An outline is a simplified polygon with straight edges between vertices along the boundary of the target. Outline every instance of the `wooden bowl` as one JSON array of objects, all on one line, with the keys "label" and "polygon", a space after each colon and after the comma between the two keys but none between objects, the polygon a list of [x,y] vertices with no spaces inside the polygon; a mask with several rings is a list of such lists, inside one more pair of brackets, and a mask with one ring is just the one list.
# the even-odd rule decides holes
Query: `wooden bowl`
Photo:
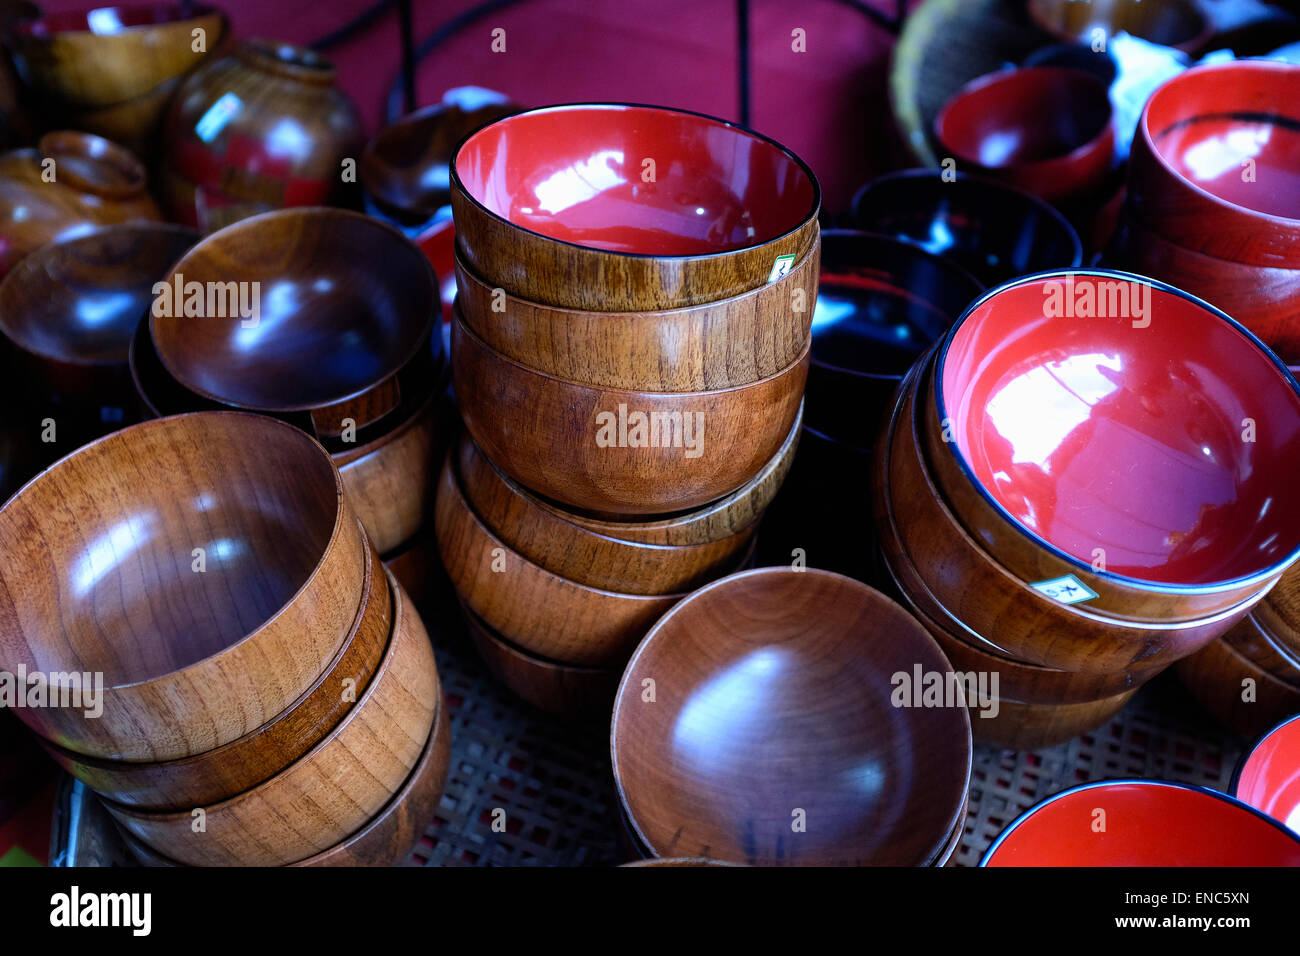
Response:
[{"label": "wooden bowl", "polygon": [[1258,623],[1280,647],[1300,656],[1300,568],[1294,566],[1285,572],[1252,613]]},{"label": "wooden bowl", "polygon": [[484,127],[460,144],[451,168],[452,205],[462,256],[477,276],[519,298],[549,305],[593,311],[636,312],[682,308],[736,296],[769,282],[814,247],[821,196],[814,174],[797,156],[771,140],[719,119],[667,108],[616,104],[560,105],[521,113]]},{"label": "wooden bowl", "polygon": [[1224,636],[1225,642],[1235,651],[1269,674],[1295,688],[1300,689],[1300,658],[1276,642],[1264,624],[1253,613]]},{"label": "wooden bowl", "polygon": [[160,762],[132,762],[85,757],[47,742],[46,750],[66,771],[102,795],[122,805],[150,811],[183,811],[225,800],[270,778],[308,752],[344,719],[360,692],[368,685],[385,654],[392,630],[392,603],[386,575],[377,555],[372,552],[366,570],[364,596],[353,625],[340,649],[313,684],[285,710],[241,738],[195,756]]},{"label": "wooden bowl", "polygon": [[1230,792],[1233,796],[1287,826],[1300,834],[1300,715],[1287,719],[1264,734],[1244,755],[1235,772]]},{"label": "wooden bowl", "polygon": [[[1194,652],[1233,626],[1260,599],[1261,591],[1213,615],[1185,621],[1127,621],[1092,613],[1089,605],[1063,603],[1011,573],[970,535],[947,505],[927,469],[921,448],[915,391],[926,370],[919,366],[901,393],[888,443],[877,451],[877,480],[890,490],[886,510],[898,532],[902,546],[937,602],[972,631],[1017,659],[1052,668],[1094,674],[1115,674],[1159,668]],[[887,531],[885,516],[877,511],[877,526],[883,536]]]},{"label": "wooden bowl", "polygon": [[[82,11],[61,11],[16,24],[9,32],[8,41],[16,63],[28,83],[39,92],[73,106],[104,107],[141,96],[198,65],[223,36],[226,28],[226,16],[213,7],[200,4],[140,3]],[[204,51],[194,51],[193,30],[203,30],[206,36]]]},{"label": "wooden bowl", "polygon": [[452,322],[453,304],[457,295],[457,281],[455,273],[456,246],[454,222],[448,218],[435,223],[412,239],[432,265],[440,282],[440,293],[442,304],[442,319],[445,326]]},{"label": "wooden bowl", "polygon": [[1267,60],[1244,60],[1189,69],[1162,84],[1147,101],[1134,138],[1129,166],[1129,193],[1139,220],[1174,243],[1213,257],[1270,268],[1300,268],[1300,188],[1292,174],[1300,160],[1300,66]]},{"label": "wooden bowl", "polygon": [[666,867],[739,867],[744,865],[705,858],[668,858],[666,859],[654,859],[638,860],[626,863],[620,864],[620,868]]},{"label": "wooden bowl", "polygon": [[[1228,316],[1172,287],[1118,271],[1090,270],[1028,277],[987,294],[967,311],[942,342],[924,405],[923,437],[936,483],[963,524],[999,562],[1023,581],[1043,583],[1070,575],[1095,614],[1146,622],[1200,619],[1238,605],[1265,590],[1300,554],[1300,510],[1270,508],[1291,484],[1289,463],[1300,454],[1300,386],[1258,340]],[[1051,314],[1100,295],[1107,301],[1107,316],[1090,318]]]},{"label": "wooden bowl", "polygon": [[[172,287],[181,275],[188,307],[191,282],[206,290],[217,309],[205,304],[198,321],[173,307],[164,314],[156,306],[150,318],[151,335],[162,365],[182,386],[212,401],[259,412],[308,412],[319,434],[337,436],[350,418],[357,429],[383,418],[400,403],[399,372],[427,348],[440,311],[436,277],[418,248],[390,226],[346,209],[284,209],[244,220],[209,236],[176,263],[167,281]],[[240,309],[211,294],[216,283],[240,282]]]},{"label": "wooden bowl", "polygon": [[997,71],[967,83],[940,111],[935,120],[935,134],[942,150],[973,171],[1011,184],[1052,202],[1086,193],[1102,182],[1114,155],[1114,134],[1111,124],[1111,108],[1106,84],[1088,72],[1060,67],[1024,67]]},{"label": "wooden bowl", "polygon": [[1037,196],[991,179],[959,172],[945,180],[943,170],[926,168],[891,173],[867,183],[854,195],[847,225],[860,230],[892,236],[917,243],[930,252],[951,260],[989,287],[1025,274],[1053,268],[1074,268],[1082,265],[1083,247],[1077,231],[1060,212]]},{"label": "wooden bowl", "polygon": [[471,508],[483,523],[512,550],[555,575],[590,587],[632,594],[655,595],[689,591],[733,569],[757,531],[756,523],[734,534],[698,545],[676,546],[632,542],[600,534],[566,520],[558,510],[546,507],[534,496],[502,474],[466,435],[462,438],[455,460],[460,485]]},{"label": "wooden bowl", "polygon": [[692,392],[744,386],[777,373],[797,360],[806,348],[818,287],[819,248],[817,242],[787,274],[773,282],[733,297],[670,311],[627,313],[580,311],[537,304],[506,295],[474,275],[457,255],[458,307],[468,327],[497,352],[538,372],[581,385],[662,392]]},{"label": "wooden bowl", "polygon": [[362,595],[369,548],[328,454],[301,431],[261,416],[229,412],[177,416],[132,426],[84,447],[50,467],[0,508],[0,617],[9,622],[0,634],[0,669],[15,673],[103,673],[102,715],[87,720],[81,707],[19,707],[14,712],[38,734],[67,749],[99,758],[163,761],[202,753],[247,735],[293,704],[324,672],[351,630]]},{"label": "wooden bowl", "polygon": [[[452,330],[452,383],[467,430],[500,470],[533,491],[578,509],[621,515],[662,514],[699,507],[734,491],[756,475],[781,447],[798,413],[808,369],[808,350],[783,370],[749,385],[703,392],[646,392],[582,386],[537,372],[496,352],[466,326],[458,311]],[[661,425],[650,434],[650,422]]]},{"label": "wooden bowl", "polygon": [[1300,866],[1300,840],[1275,821],[1226,794],[1185,784],[1151,780],[1111,780],[1086,784],[1057,793],[1019,817],[994,841],[979,864],[983,866],[1148,866]]},{"label": "wooden bowl", "polygon": [[129,344],[153,301],[153,287],[199,235],[183,227],[153,222],[136,222],[103,227],[89,234],[45,246],[23,259],[0,285],[0,331],[14,345],[30,388],[58,403],[75,406],[130,405],[132,392],[128,366]]},{"label": "wooden bowl", "polygon": [[1152,43],[1173,47],[1191,53],[1203,47],[1213,35],[1213,26],[1193,0],[1110,0],[1104,4],[1084,0],[1028,0],[1026,6],[1033,21],[1043,30],[1064,41],[1091,43],[1100,29],[1106,42],[1117,33],[1124,32]]},{"label": "wooden bowl", "polygon": [[494,631],[470,609],[462,605],[469,633],[480,656],[493,676],[523,700],[544,711],[552,713],[608,713],[622,672],[616,668],[579,667],[549,660],[530,653],[518,647]]},{"label": "wooden bowl", "polygon": [[681,593],[657,596],[626,594],[584,586],[545,570],[507,547],[482,521],[465,499],[451,456],[442,469],[435,509],[435,527],[439,553],[453,585],[466,605],[495,630],[522,649],[555,662],[595,668],[620,666],[653,622],[683,597]]},{"label": "wooden bowl", "polygon": [[[961,700],[952,706],[905,708],[894,705],[898,679],[917,671],[948,674],[950,665],[924,629],[899,606],[864,584],[827,571],[760,568],[724,578],[693,593],[659,621],[640,645],[624,673],[614,708],[611,737],[614,778],[635,833],[652,854],[663,857],[703,855],[749,864],[845,864],[926,865],[941,856],[962,816],[971,766],[970,723]],[[796,828],[802,810],[807,831]]]},{"label": "wooden bowl", "polygon": [[[1300,712],[1300,688],[1277,677],[1242,653],[1225,637],[1211,643],[1196,654],[1178,663],[1174,668],[1184,685],[1201,706],[1221,723],[1244,738],[1254,738],[1280,721]],[[1248,633],[1253,626],[1249,618],[1237,626]]]},{"label": "wooden bowl", "polygon": [[[188,810],[176,813],[150,813],[105,801],[118,823],[155,850],[180,863],[191,865],[266,866],[298,862],[333,847],[372,821],[401,789],[418,763],[433,726],[441,687],[429,639],[417,612],[395,580],[388,579],[395,601],[392,637],[376,675],[344,719],[308,753],[266,781],[230,799],[203,807],[202,818]],[[196,832],[192,827],[201,818],[206,829]]]},{"label": "wooden bowl", "polygon": [[400,583],[418,607],[422,606],[429,593],[431,578],[434,568],[439,565],[431,528],[423,528],[415,537],[384,558],[384,565]]}]

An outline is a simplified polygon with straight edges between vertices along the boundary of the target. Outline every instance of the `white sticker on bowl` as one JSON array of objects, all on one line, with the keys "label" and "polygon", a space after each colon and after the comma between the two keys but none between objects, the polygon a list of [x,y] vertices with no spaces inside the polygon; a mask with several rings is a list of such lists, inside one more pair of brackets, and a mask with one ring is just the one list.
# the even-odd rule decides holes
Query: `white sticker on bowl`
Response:
[{"label": "white sticker on bowl", "polygon": [[1068,575],[1061,577],[1030,584],[1033,588],[1051,599],[1064,604],[1075,604],[1091,600],[1099,597],[1096,593],[1073,575]]},{"label": "white sticker on bowl", "polygon": [[795,260],[794,254],[787,254],[776,258],[772,271],[769,278],[769,283],[776,281],[789,273],[793,267]]}]

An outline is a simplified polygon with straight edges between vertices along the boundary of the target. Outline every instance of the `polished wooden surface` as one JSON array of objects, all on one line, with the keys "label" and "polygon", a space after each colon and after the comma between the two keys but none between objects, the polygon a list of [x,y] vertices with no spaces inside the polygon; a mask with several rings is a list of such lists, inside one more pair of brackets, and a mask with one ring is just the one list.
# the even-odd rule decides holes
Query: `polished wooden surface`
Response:
[{"label": "polished wooden surface", "polygon": [[450,457],[441,474],[435,510],[435,527],[440,555],[451,581],[464,602],[490,626],[524,650],[553,661],[589,667],[617,666],[625,660],[649,627],[684,595],[649,596],[624,594],[588,587],[549,572],[508,548],[477,516],[466,500]]},{"label": "polished wooden surface", "polygon": [[1251,614],[1277,643],[1300,656],[1300,566],[1292,566],[1282,577]]},{"label": "polished wooden surface", "polygon": [[141,841],[177,862],[192,865],[266,866],[298,862],[335,846],[372,820],[400,791],[420,759],[432,729],[441,688],[429,638],[417,612],[400,587],[390,578],[389,585],[396,598],[392,638],[377,674],[341,723],[306,755],[270,779],[226,801],[203,807],[204,830],[195,832],[192,811],[158,815],[108,803],[109,812]]},{"label": "polished wooden surface", "polygon": [[1231,648],[1274,677],[1300,690],[1300,658],[1277,641],[1265,623],[1253,613],[1224,635],[1223,641]]},{"label": "polished wooden surface", "polygon": [[970,725],[965,705],[902,708],[894,705],[895,673],[950,672],[948,661],[921,625],[896,604],[862,583],[825,571],[761,568],[722,579],[694,593],[661,619],[641,644],[625,672],[615,704],[611,735],[615,782],[636,834],[655,856],[699,856],[766,865],[871,864],[924,865],[940,857],[963,813],[971,765]]},{"label": "polished wooden surface", "polygon": [[[733,491],[757,474],[783,443],[800,407],[808,366],[807,348],[796,362],[772,376],[752,384],[725,390],[690,393],[650,393],[580,386],[533,371],[493,351],[458,319],[452,329],[453,386],[467,429],[492,461],[511,477],[536,492],[575,508],[622,515],[659,514],[698,507]],[[620,405],[628,413],[679,415],[682,428],[675,433],[676,447],[601,447],[597,442],[600,415],[619,416]],[[687,458],[685,423],[690,421],[697,454]],[[618,440],[610,427],[608,437]]]},{"label": "polished wooden surface", "polygon": [[457,305],[467,325],[491,348],[519,363],[559,379],[591,386],[666,392],[704,391],[749,384],[779,372],[797,360],[807,344],[818,289],[819,244],[815,244],[784,277],[736,296],[671,311],[614,313],[556,308],[502,294],[473,273],[458,254],[456,263]]},{"label": "polished wooden surface", "polygon": [[[1198,653],[1178,663],[1175,668],[1183,683],[1204,709],[1226,726],[1245,738],[1255,738],[1283,719],[1300,712],[1300,686],[1293,686],[1272,675],[1222,638],[1213,642]],[[1247,621],[1239,627],[1248,627]]]},{"label": "polished wooden surface", "polygon": [[10,671],[103,672],[102,716],[87,720],[81,708],[23,708],[15,711],[34,731],[68,749],[102,758],[163,761],[198,754],[242,737],[285,710],[323,673],[350,631],[359,606],[369,549],[334,466],[320,446],[297,429],[261,416],[230,412],[176,416],[130,427],[84,447],[51,467],[0,509],[0,621],[0,668]]}]

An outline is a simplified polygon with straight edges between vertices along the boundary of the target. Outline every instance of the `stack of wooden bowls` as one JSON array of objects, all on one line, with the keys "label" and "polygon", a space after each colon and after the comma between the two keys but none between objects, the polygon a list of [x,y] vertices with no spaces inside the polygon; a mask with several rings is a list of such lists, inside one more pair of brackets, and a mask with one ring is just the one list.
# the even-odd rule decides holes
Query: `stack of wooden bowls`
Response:
[{"label": "stack of wooden bowls", "polygon": [[[445,467],[438,500],[438,547],[463,600],[495,633],[483,631],[536,673],[579,667],[595,670],[590,679],[609,686],[648,626],[687,590],[737,567],[794,450],[806,376],[819,260],[819,188],[809,169],[786,148],[723,121],[670,109],[611,104],[544,108],[498,120],[469,137],[455,154],[451,172],[458,292],[450,342],[455,397],[471,439]],[[506,679],[522,692],[523,678]]]},{"label": "stack of wooden bowls", "polygon": [[392,227],[357,213],[321,208],[283,210],[246,219],[209,235],[173,264],[147,321],[138,329],[130,354],[131,373],[146,417],[209,409],[235,408],[282,418],[318,438],[333,455],[354,507],[386,563],[419,598],[426,561],[426,515],[431,517],[438,435],[448,432],[443,416],[446,364],[439,335],[440,307],[436,278],[421,251]]},{"label": "stack of wooden bowls", "polygon": [[980,298],[905,382],[877,448],[875,510],[886,565],[907,602],[944,648],[958,671],[998,674],[1000,706],[972,719],[975,738],[1016,748],[1043,746],[1089,730],[1115,713],[1153,674],[1201,649],[1245,617],[1300,554],[1300,513],[1279,508],[1300,443],[1300,387],[1273,355],[1229,317],[1173,288],[1122,273],[1093,270],[1026,276]]},{"label": "stack of wooden bowls", "polygon": [[145,422],[89,444],[37,477],[0,510],[0,669],[19,676],[28,705],[13,709],[64,768],[98,792],[120,825],[154,856],[188,865],[396,864],[409,852],[440,793],[449,758],[449,730],[431,644],[410,598],[381,565],[327,452],[301,430],[268,417],[236,412],[206,412]]}]

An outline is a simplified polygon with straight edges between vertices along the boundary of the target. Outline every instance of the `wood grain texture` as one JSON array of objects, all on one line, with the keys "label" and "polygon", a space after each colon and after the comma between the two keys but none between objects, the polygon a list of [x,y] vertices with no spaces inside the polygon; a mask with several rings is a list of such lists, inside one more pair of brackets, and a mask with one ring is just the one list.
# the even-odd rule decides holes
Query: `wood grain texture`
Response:
[{"label": "wood grain texture", "polygon": [[436,538],[443,565],[462,600],[491,627],[524,650],[553,661],[587,667],[617,666],[625,660],[649,627],[684,595],[647,596],[626,594],[586,587],[545,570],[507,547],[483,523],[468,504],[449,458],[441,473],[435,511]]},{"label": "wood grain texture", "polygon": [[460,486],[473,510],[490,530],[514,551],[552,573],[587,586],[631,594],[659,595],[689,591],[734,568],[758,528],[756,523],[735,534],[699,545],[675,546],[646,544],[605,536],[564,519],[558,509],[543,507],[535,497],[502,474],[465,434],[457,448],[456,465]]},{"label": "wood grain texture", "polygon": [[1224,640],[1227,645],[1266,672],[1293,687],[1300,689],[1300,659],[1274,638],[1267,626],[1253,613],[1224,635]]},{"label": "wood grain texture", "polygon": [[392,640],[376,675],[342,723],[302,758],[265,782],[230,799],[204,807],[205,830],[195,833],[193,813],[153,814],[105,802],[117,822],[155,850],[180,863],[191,865],[266,866],[298,862],[333,847],[372,820],[399,792],[418,763],[433,726],[441,688],[429,638],[417,612],[400,587],[391,577],[388,585],[396,596]]},{"label": "wood grain texture", "polygon": [[1294,565],[1288,569],[1251,614],[1262,628],[1283,648],[1300,656],[1300,565]]},{"label": "wood grain texture", "polygon": [[[1300,713],[1300,689],[1275,677],[1232,646],[1227,639],[1222,638],[1213,642],[1198,653],[1178,663],[1175,668],[1182,682],[1206,711],[1242,737],[1255,738],[1287,717]],[[1253,690],[1253,700],[1243,699],[1249,685]],[[1247,621],[1239,627],[1248,628]]]},{"label": "wood grain texture", "polygon": [[122,805],[150,811],[178,811],[223,801],[264,781],[302,757],[342,721],[377,670],[387,650],[393,622],[392,600],[383,566],[372,551],[365,579],[365,596],[350,634],[320,677],[290,707],[250,733],[221,747],[187,758],[162,762],[136,762],[97,760],[45,743],[46,750],[66,771],[96,791]]},{"label": "wood grain texture", "polygon": [[[651,393],[580,386],[533,371],[493,351],[457,318],[452,329],[452,369],[454,390],[468,431],[500,470],[531,490],[576,508],[618,515],[661,514],[698,507],[732,492],[756,475],[780,448],[798,412],[808,371],[808,350],[784,370],[753,384],[730,389],[690,393]],[[610,427],[605,436],[620,444],[603,447],[596,442],[603,415],[618,416],[622,405],[625,420],[633,411],[648,416],[676,416],[677,427],[666,426],[643,438],[659,447],[631,447],[629,439]],[[686,422],[691,422],[692,457],[688,457]]]},{"label": "wood grain texture", "polygon": [[[359,607],[369,549],[334,466],[321,446],[293,427],[261,416],[226,412],[171,417],[130,427],[84,447],[53,466],[0,509],[0,669],[103,673],[102,715],[88,720],[80,707],[21,708],[15,711],[35,732],[70,750],[100,758],[164,761],[201,753],[245,736],[287,708],[323,673],[350,631]],[[196,572],[195,548],[203,549],[204,572]]]},{"label": "wood grain texture", "polygon": [[600,312],[555,308],[506,295],[498,296],[493,287],[472,273],[458,253],[456,262],[457,304],[467,325],[497,352],[526,366],[560,379],[589,386],[664,392],[692,392],[746,385],[775,374],[797,360],[807,344],[817,293],[820,243],[816,242],[785,277],[735,296],[687,308],[655,312]]},{"label": "wood grain texture", "polygon": [[[741,572],[698,590],[661,619],[638,648],[619,687],[611,729],[613,771],[621,801],[641,843],[656,857],[701,856],[759,865],[926,865],[941,855],[963,813],[971,765],[970,725],[964,703],[934,707],[896,706],[894,673],[919,670],[946,675],[950,664],[922,626],[900,606],[864,584],[831,572],[780,567]],[[807,831],[793,830],[794,808],[806,811]],[[870,765],[875,786],[861,787],[863,765]]]}]

